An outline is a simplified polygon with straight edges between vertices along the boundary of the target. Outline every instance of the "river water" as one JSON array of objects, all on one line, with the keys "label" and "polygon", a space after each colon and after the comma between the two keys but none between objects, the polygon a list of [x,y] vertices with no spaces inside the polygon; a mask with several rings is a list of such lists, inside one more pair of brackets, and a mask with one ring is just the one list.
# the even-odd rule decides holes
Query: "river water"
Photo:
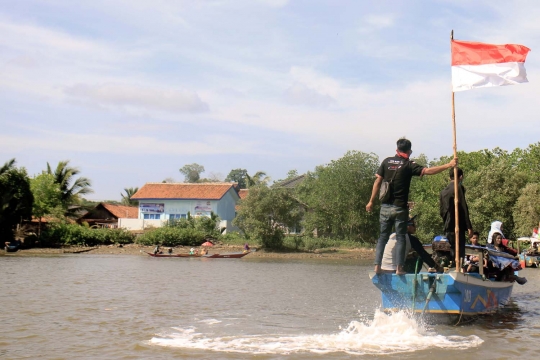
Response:
[{"label": "river water", "polygon": [[537,290],[540,283],[540,269],[527,269],[521,272],[530,281],[524,286],[515,285],[513,300],[509,308],[498,314],[455,326],[445,321],[427,324],[404,313],[389,315],[379,312],[380,295],[367,276],[372,266],[367,262],[297,260],[241,259],[159,259],[141,256],[111,255],[60,255],[27,257],[0,256],[0,271],[4,278],[0,285],[0,359],[174,359],[350,359],[354,358],[415,359],[472,359],[537,358],[540,333],[540,295]]}]

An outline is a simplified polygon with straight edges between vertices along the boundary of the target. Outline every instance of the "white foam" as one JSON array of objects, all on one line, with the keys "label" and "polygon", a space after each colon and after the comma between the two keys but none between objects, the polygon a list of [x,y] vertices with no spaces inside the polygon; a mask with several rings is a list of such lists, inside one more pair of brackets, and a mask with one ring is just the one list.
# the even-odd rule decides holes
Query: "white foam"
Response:
[{"label": "white foam", "polygon": [[208,324],[210,325],[215,324],[223,322],[222,321],[215,319],[204,319],[206,320],[201,320],[198,322]]},{"label": "white foam", "polygon": [[404,353],[433,348],[456,348],[464,349],[478,346],[484,341],[475,335],[467,336],[447,336],[431,334],[404,312],[400,312],[389,315],[377,311],[372,321],[361,322],[353,320],[347,327],[336,334],[292,335],[265,335],[213,337],[208,337],[201,333],[197,333],[194,328],[182,329],[176,327],[172,333],[162,337],[158,335],[150,340],[151,344],[173,347],[216,351],[258,354],[322,353],[343,352],[356,355]]}]

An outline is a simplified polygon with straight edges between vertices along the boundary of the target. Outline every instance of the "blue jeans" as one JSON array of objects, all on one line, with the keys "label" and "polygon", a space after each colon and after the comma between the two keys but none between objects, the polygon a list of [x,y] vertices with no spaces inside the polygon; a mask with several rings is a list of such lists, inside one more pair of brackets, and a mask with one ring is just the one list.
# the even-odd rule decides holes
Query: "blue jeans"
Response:
[{"label": "blue jeans", "polygon": [[396,250],[398,255],[397,260],[397,266],[400,266],[404,264],[406,247],[406,239],[408,216],[408,209],[400,207],[394,205],[382,204],[380,212],[380,236],[377,243],[374,265],[381,265],[385,247],[392,232],[394,226],[395,226],[396,236]]}]

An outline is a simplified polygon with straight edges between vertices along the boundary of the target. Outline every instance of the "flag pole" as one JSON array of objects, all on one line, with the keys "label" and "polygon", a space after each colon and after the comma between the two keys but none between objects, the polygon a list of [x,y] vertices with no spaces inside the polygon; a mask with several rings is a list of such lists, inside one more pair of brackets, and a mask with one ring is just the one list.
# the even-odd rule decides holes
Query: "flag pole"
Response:
[{"label": "flag pole", "polygon": [[[460,259],[461,255],[459,251],[459,241],[460,243],[459,234],[459,207],[458,184],[458,168],[456,165],[454,168],[454,196],[455,218],[455,256],[456,272],[461,268]],[[455,109],[454,92],[452,88],[452,114],[453,136],[453,148],[454,158],[457,158],[457,145],[455,113]],[[453,31],[452,29],[450,38],[452,47],[453,35]],[[452,55],[452,48],[451,53]]]}]

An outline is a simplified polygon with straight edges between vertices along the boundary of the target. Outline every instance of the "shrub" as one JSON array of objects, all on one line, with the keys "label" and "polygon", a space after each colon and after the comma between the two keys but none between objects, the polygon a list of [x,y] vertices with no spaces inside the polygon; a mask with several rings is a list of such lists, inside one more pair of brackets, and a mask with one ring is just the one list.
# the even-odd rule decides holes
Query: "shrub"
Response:
[{"label": "shrub", "polygon": [[134,239],[133,235],[129,232],[123,229],[109,229],[105,228],[99,229],[91,229],[87,227],[75,224],[67,224],[59,223],[51,226],[43,232],[40,239],[41,245],[78,245],[80,246],[85,245],[90,246],[116,244],[123,244],[132,243]]},{"label": "shrub", "polygon": [[136,243],[149,246],[151,245],[174,246],[198,246],[202,244],[207,234],[199,229],[170,226],[168,226],[150,230],[141,235],[136,239]]}]

